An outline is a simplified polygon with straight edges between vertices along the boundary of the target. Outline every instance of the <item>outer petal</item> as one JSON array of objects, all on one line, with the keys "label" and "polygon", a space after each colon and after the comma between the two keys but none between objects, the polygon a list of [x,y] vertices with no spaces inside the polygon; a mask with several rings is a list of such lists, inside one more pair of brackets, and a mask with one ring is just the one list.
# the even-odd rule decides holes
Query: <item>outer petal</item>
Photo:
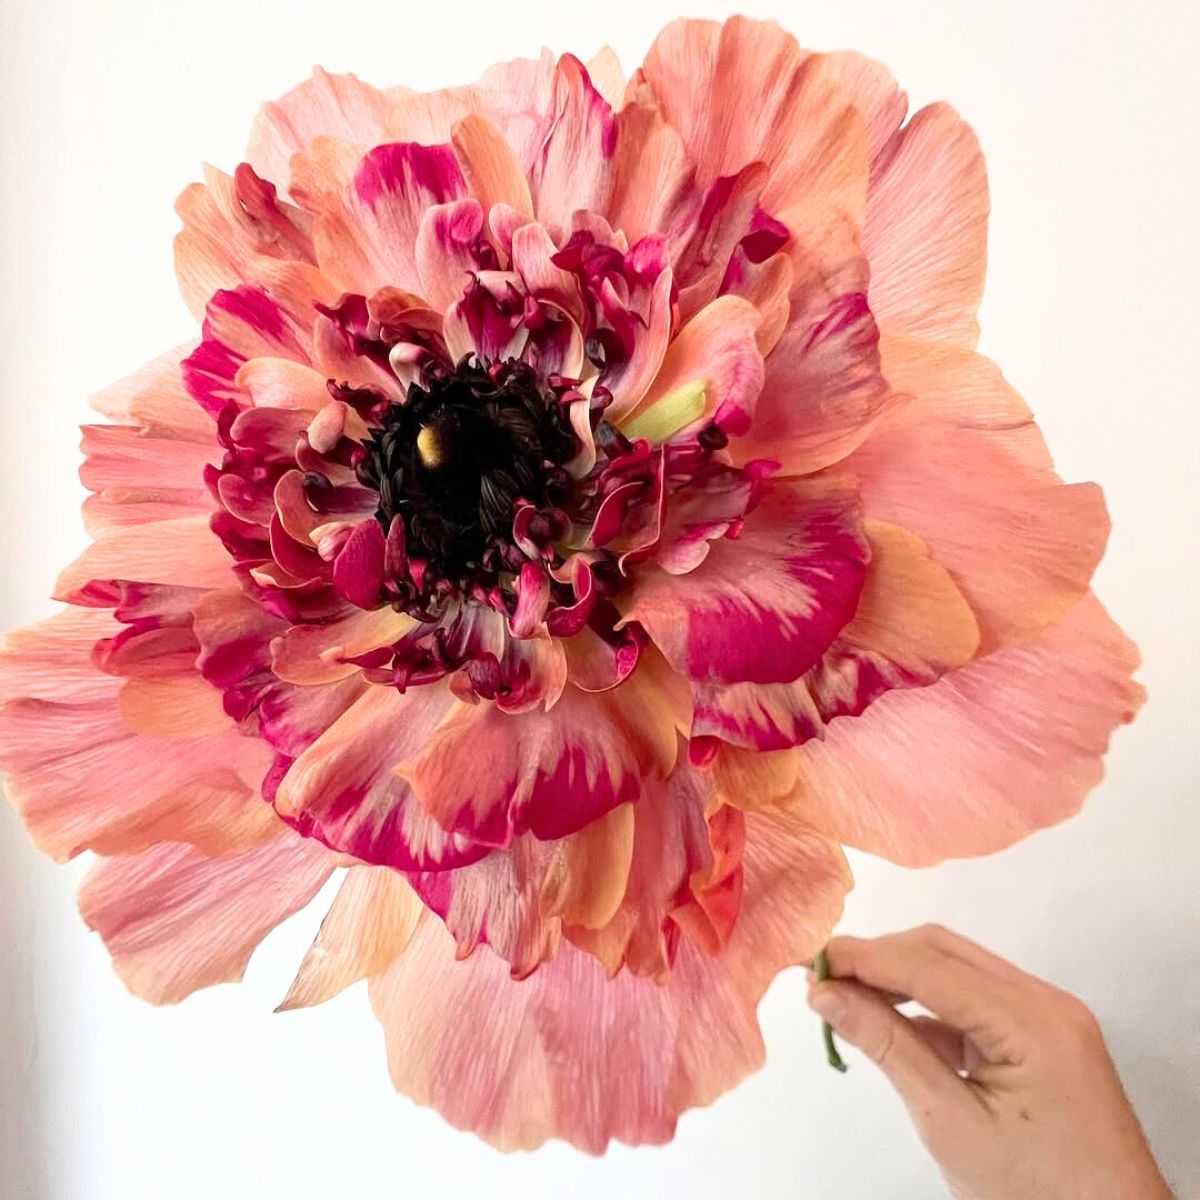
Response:
[{"label": "outer petal", "polygon": [[584,66],[571,55],[564,55],[555,71],[552,106],[545,119],[546,131],[530,175],[536,216],[558,242],[570,229],[572,215],[578,210],[603,211],[610,191],[611,166],[616,144],[616,128],[611,108],[592,84]]},{"label": "outer petal", "polygon": [[[675,762],[677,730],[687,722],[687,699],[669,673],[647,660],[616,690],[589,694],[570,685],[550,712],[531,710],[514,716],[491,704],[458,705],[436,732],[399,767],[429,813],[449,831],[491,845],[506,846],[514,835],[528,831],[542,839],[559,838],[576,831],[620,804],[639,800],[646,779],[666,778]],[[462,746],[472,746],[472,754],[463,754]]]},{"label": "outer petal", "polygon": [[867,151],[864,122],[820,56],[806,53],[777,24],[735,17],[724,23],[676,20],[658,35],[642,67],[671,125],[680,131],[704,183],[734,174],[750,162],[764,161],[771,172],[763,204],[774,213],[810,199],[856,217],[861,215],[866,196]]},{"label": "outer petal", "polygon": [[220,731],[181,739],[135,733],[121,714],[121,692],[127,681],[99,672],[92,663],[93,646],[124,628],[107,611],[68,610],[40,624],[6,636],[0,653],[0,749],[0,765],[8,774],[7,791],[40,850],[62,861],[86,849],[127,854],[162,840],[187,841],[216,854],[262,842],[279,824],[256,790],[268,759],[259,745],[238,735],[227,720]]},{"label": "outer petal", "polygon": [[525,981],[512,981],[504,961],[483,947],[466,962],[455,962],[453,939],[433,915],[425,917],[406,953],[371,983],[371,1000],[387,1036],[389,1064],[394,1084],[420,1103],[436,1106],[453,1125],[473,1131],[504,1149],[531,1148],[558,1136],[592,1153],[601,1153],[612,1137],[632,1144],[669,1141],[681,1111],[710,1102],[763,1062],[763,1048],[754,1012],[770,980],[785,966],[806,960],[825,942],[850,881],[840,852],[782,812],[748,815],[743,911],[729,942],[715,958],[683,942],[670,977],[662,984],[624,972],[611,980],[595,958],[569,945]]},{"label": "outer petal", "polygon": [[1045,447],[1025,405],[989,361],[970,352],[885,339],[883,362],[890,382],[913,398],[891,410],[844,466],[858,476],[865,514],[909,528],[926,542],[935,559],[947,568],[979,618],[984,651],[1027,637],[1054,620],[1084,593],[1103,551],[1109,527],[1102,494],[1095,484],[1064,486],[1052,472]]},{"label": "outer petal", "polygon": [[979,334],[975,314],[982,296],[986,263],[986,230],[989,205],[985,166],[976,138],[964,121],[948,105],[934,104],[917,113],[889,145],[873,171],[863,245],[871,266],[870,305],[883,331],[973,347]]},{"label": "outer petal", "polygon": [[311,78],[290,91],[278,101],[265,104],[253,125],[247,157],[259,174],[285,190],[290,179],[289,165],[292,155],[306,149],[317,136],[331,136],[368,146],[384,141],[387,122],[394,105],[386,93],[364,83],[352,74],[336,75],[317,67]]},{"label": "outer petal", "polygon": [[59,575],[54,598],[73,603],[95,602],[95,596],[106,596],[113,581],[121,580],[205,588],[229,586],[233,581],[230,557],[219,540],[210,530],[207,517],[195,516],[142,525],[100,538]]},{"label": "outer petal", "polygon": [[391,688],[371,687],[292,763],[273,797],[277,813],[301,832],[366,862],[407,870],[444,869],[476,860],[487,851],[466,838],[449,833],[424,813],[408,785],[395,774],[394,767],[424,744],[454,701],[447,688],[427,684],[403,694]]},{"label": "outer petal", "polygon": [[854,721],[834,721],[823,741],[810,741],[798,750],[799,781],[794,797],[795,810],[836,839],[908,866],[926,866],[944,858],[988,854],[1073,814],[1102,775],[1102,758],[1115,725],[1131,720],[1145,694],[1129,677],[1139,661],[1135,648],[1091,596],[1031,642],[994,653],[952,673],[932,687],[887,694]]},{"label": "outer petal", "polygon": [[333,857],[322,847],[289,834],[234,856],[210,859],[192,847],[165,843],[136,856],[104,859],[90,870],[80,887],[80,910],[88,925],[100,933],[126,986],[138,996],[157,1004],[176,1003],[200,988],[240,980],[253,950],[271,929],[308,903],[332,873]]},{"label": "outer petal", "polygon": [[749,516],[740,537],[715,542],[701,565],[689,574],[678,576],[644,570],[628,593],[618,597],[623,623],[640,622],[676,670],[697,681],[770,683],[794,680],[813,666],[854,613],[865,578],[868,548],[858,526],[856,494],[852,482],[840,477],[818,476],[767,483],[761,504]]},{"label": "outer petal", "polygon": [[354,866],[347,873],[335,899],[278,1012],[323,1003],[352,984],[386,969],[408,945],[424,906],[402,875],[387,867]]}]

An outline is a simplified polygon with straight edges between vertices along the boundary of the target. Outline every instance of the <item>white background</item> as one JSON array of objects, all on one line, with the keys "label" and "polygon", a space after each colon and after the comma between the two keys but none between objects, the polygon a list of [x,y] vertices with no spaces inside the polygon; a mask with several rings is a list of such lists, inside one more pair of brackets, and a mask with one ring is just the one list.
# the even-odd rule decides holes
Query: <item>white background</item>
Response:
[{"label": "white background", "polygon": [[[983,345],[1034,405],[1065,477],[1103,482],[1116,526],[1097,589],[1143,648],[1150,702],[1135,726],[1118,734],[1105,781],[1080,817],[995,858],[913,873],[861,858],[843,928],[866,933],[938,918],[1082,995],[1100,1014],[1131,1095],[1181,1196],[1200,1196],[1200,931],[1197,921],[1200,815],[1196,720],[1200,389],[1197,384],[1197,22],[1191,2],[974,3],[880,0],[802,5],[778,1],[745,9],[779,18],[813,48],[857,47],[887,61],[918,104],[947,97],[976,125],[990,163],[993,211]],[[161,1011],[128,997],[72,908],[78,871],[36,858],[10,810],[0,809],[0,1195],[32,1200],[187,1200],[381,1196],[606,1196],[920,1198],[942,1193],[896,1101],[864,1062],[840,1078],[824,1067],[799,976],[782,978],[762,1006],[769,1066],[709,1109],[686,1115],[671,1147],[588,1158],[556,1144],[534,1155],[503,1157],[390,1091],[380,1037],[360,987],[319,1010],[271,1016],[317,919],[302,913],[269,940],[242,987],[222,987]],[[421,89],[470,80],[492,61],[551,48],[589,54],[608,40],[631,70],[679,0],[589,3],[242,0],[1,0],[0,140],[3,156],[0,400],[0,617],[6,627],[45,615],[55,570],[82,546],[75,444],[87,394],[192,333],[171,277],[172,201],[205,159],[231,169],[258,103],[297,83],[315,63]]]}]

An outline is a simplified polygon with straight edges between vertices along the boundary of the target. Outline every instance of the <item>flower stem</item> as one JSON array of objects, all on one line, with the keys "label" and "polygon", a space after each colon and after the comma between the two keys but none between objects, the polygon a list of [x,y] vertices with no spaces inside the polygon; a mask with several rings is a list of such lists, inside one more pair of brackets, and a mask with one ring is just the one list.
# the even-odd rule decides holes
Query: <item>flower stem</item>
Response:
[{"label": "flower stem", "polygon": [[[829,1066],[842,1073],[847,1072],[847,1065],[839,1053],[831,1026],[826,1022],[822,1022],[822,1035]],[[823,947],[813,959],[813,968],[817,981],[824,981],[830,977],[829,964],[826,951]]]}]

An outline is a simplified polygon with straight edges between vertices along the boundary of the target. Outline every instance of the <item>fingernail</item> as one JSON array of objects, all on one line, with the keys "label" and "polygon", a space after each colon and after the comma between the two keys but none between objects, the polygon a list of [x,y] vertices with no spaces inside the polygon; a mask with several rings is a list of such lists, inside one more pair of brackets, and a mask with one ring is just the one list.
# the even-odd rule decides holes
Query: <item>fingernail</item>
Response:
[{"label": "fingernail", "polygon": [[837,988],[817,986],[810,992],[809,999],[810,1007],[829,1024],[836,1027],[846,1008],[845,998]]}]

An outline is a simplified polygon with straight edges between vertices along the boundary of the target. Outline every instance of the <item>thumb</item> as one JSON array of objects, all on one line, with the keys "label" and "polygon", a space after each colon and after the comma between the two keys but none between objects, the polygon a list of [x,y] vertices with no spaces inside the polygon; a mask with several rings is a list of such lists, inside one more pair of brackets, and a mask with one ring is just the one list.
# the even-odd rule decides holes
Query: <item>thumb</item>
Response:
[{"label": "thumb", "polygon": [[928,1116],[930,1108],[938,1108],[957,1100],[965,1085],[911,1023],[878,993],[863,985],[846,981],[827,981],[814,984],[809,995],[809,1005],[846,1042],[860,1050],[880,1067],[910,1109]]}]

